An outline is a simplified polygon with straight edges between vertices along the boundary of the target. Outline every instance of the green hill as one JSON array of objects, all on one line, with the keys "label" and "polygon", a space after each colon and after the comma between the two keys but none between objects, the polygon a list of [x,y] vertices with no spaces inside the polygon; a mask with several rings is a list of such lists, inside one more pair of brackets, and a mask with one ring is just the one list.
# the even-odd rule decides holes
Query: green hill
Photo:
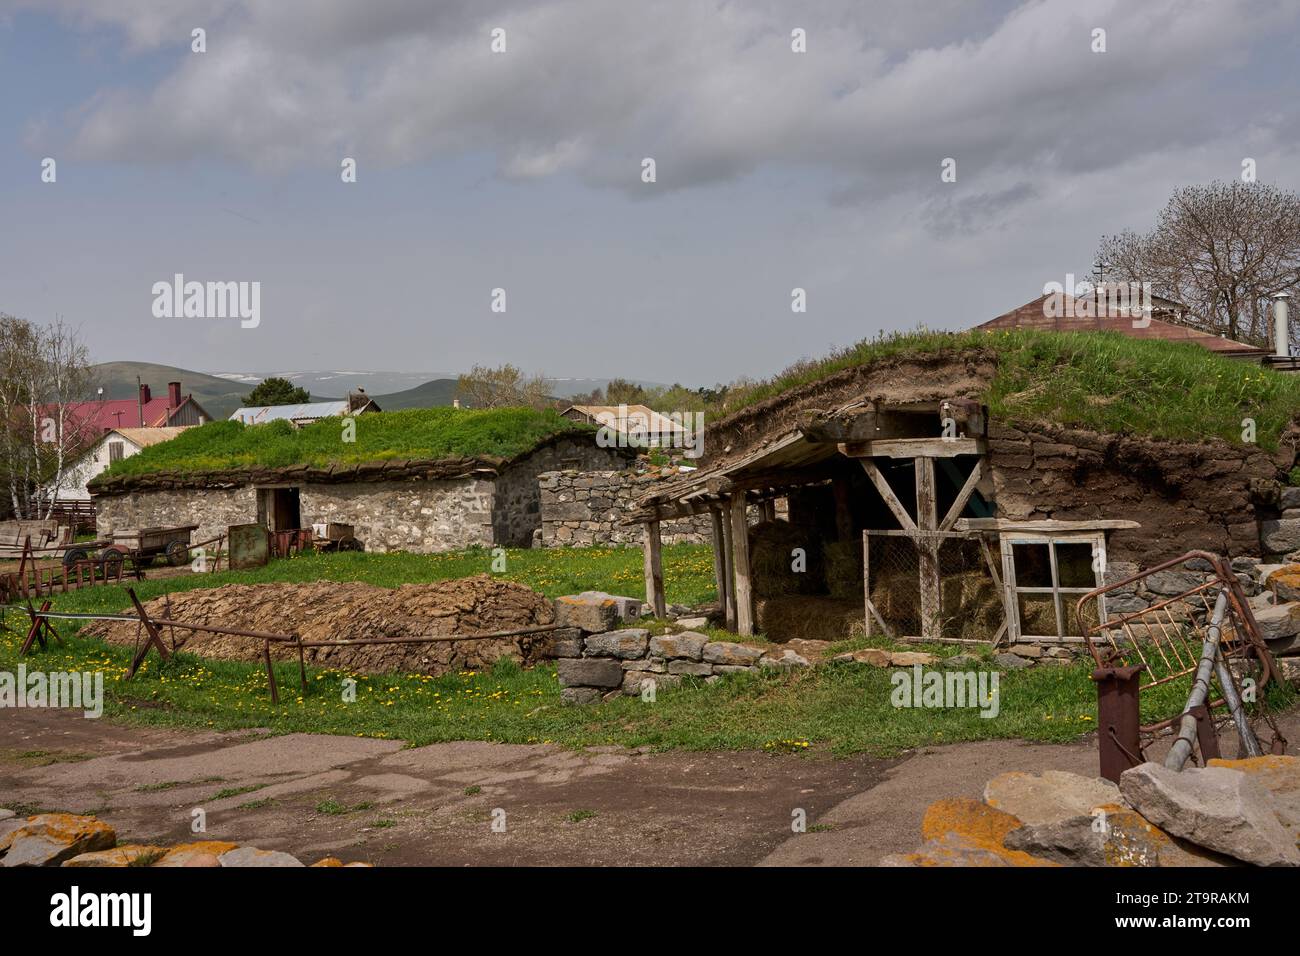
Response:
[{"label": "green hill", "polygon": [[429,381],[413,388],[393,393],[372,396],[384,411],[394,411],[408,409],[450,406],[456,393],[457,379],[442,378]]},{"label": "green hill", "polygon": [[92,385],[103,386],[105,399],[130,399],[136,397],[138,390],[136,378],[150,387],[154,396],[166,395],[166,386],[169,381],[180,381],[182,394],[190,394],[217,420],[224,419],[243,404],[242,397],[253,387],[197,371],[147,362],[117,361],[92,365]]}]

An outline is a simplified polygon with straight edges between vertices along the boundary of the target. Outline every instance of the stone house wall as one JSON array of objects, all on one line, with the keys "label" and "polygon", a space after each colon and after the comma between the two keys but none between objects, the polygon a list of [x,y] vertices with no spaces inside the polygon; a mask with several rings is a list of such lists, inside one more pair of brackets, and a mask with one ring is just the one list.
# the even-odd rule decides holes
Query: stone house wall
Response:
[{"label": "stone house wall", "polygon": [[1277,536],[1261,543],[1261,518],[1266,532],[1280,492],[1277,461],[1264,451],[1217,440],[1197,443],[1162,441],[1046,425],[1025,425],[989,422],[988,452],[998,516],[1013,519],[1126,519],[1140,522],[1140,529],[1111,532],[1108,552],[1112,561],[1134,562],[1146,566],[1197,548],[1231,556],[1265,554],[1276,550]]},{"label": "stone house wall", "polygon": [[495,497],[492,519],[496,543],[505,547],[533,547],[535,534],[542,525],[542,494],[539,486],[541,475],[559,470],[586,471],[605,468],[619,468],[627,462],[625,456],[615,448],[603,448],[590,441],[564,439],[546,447],[507,468],[495,483]]},{"label": "stone house wall", "polygon": [[115,531],[135,530],[143,527],[181,525],[197,522],[199,526],[190,539],[195,543],[209,540],[227,533],[228,526],[256,521],[257,514],[257,495],[252,485],[229,489],[148,490],[120,495],[95,497],[97,537],[108,537]]},{"label": "stone house wall", "polygon": [[[634,500],[650,491],[654,483],[677,475],[657,472],[638,473],[630,470],[607,471],[582,471],[567,470],[542,473],[539,480],[541,516],[540,543],[542,547],[610,545],[640,545],[642,541],[641,525],[625,525],[621,523],[626,514],[632,510]],[[711,543],[711,520],[708,514],[679,519],[665,520],[661,525],[662,542],[667,543]]]},{"label": "stone house wall", "polygon": [[329,484],[306,484],[301,486],[300,513],[303,525],[335,521],[353,525],[358,539],[372,552],[404,551],[426,553],[476,546],[493,547],[494,481],[465,477],[456,479]]}]

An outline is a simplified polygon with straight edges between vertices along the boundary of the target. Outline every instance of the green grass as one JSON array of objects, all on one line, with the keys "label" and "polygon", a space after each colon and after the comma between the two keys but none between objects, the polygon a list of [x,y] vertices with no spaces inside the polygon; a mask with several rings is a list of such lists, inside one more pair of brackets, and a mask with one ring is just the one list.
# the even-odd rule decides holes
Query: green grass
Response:
[{"label": "green grass", "polygon": [[893,334],[863,341],[821,359],[801,361],[770,380],[744,392],[739,403],[728,404],[729,413],[851,367],[917,354],[989,350],[997,356],[997,372],[984,398],[993,416],[1005,420],[1041,420],[1105,431],[1186,440],[1217,438],[1241,444],[1244,418],[1255,419],[1257,444],[1271,450],[1300,406],[1300,376],[1288,376],[1247,363],[1225,359],[1193,344],[1129,338],[1118,333],[1058,333],[1011,330],[994,332],[918,332]]},{"label": "green grass", "polygon": [[174,470],[192,472],[302,465],[323,466],[386,460],[459,458],[476,456],[510,458],[532,449],[537,443],[558,433],[588,433],[593,428],[564,419],[557,412],[518,408],[475,410],[432,408],[368,414],[355,417],[355,442],[343,442],[343,419],[327,418],[297,430],[285,420],[250,426],[231,421],[218,421],[188,430],[176,438],[145,449],[114,464],[105,474],[109,478]]},{"label": "green grass", "polygon": [[[1088,663],[1036,667],[1001,674],[999,716],[986,720],[974,709],[896,709],[891,702],[891,669],[835,664],[792,672],[732,676],[709,686],[690,679],[679,689],[660,688],[654,702],[626,697],[586,707],[562,707],[553,665],[525,670],[506,660],[489,671],[431,675],[369,675],[309,666],[307,693],[299,694],[296,661],[275,665],[282,701],[272,705],[261,663],[207,660],[183,652],[165,665],[152,655],[132,682],[124,681],[132,648],[80,637],[70,622],[58,623],[66,641],[23,659],[29,670],[104,670],[105,715],[136,724],[225,730],[266,727],[276,734],[297,731],[405,740],[413,744],[465,740],[560,744],[571,747],[613,744],[698,750],[749,749],[784,753],[889,754],[924,745],[997,738],[1066,742],[1095,728],[1096,695]],[[140,589],[145,599],[175,588],[235,581],[282,580],[366,580],[383,585],[460,576],[486,568],[487,552],[443,555],[325,555],[278,561],[258,571],[144,582]],[[512,552],[508,575],[552,596],[592,588],[638,593],[640,553],[627,548]],[[707,547],[673,546],[663,549],[669,600],[691,602],[711,596],[712,562]],[[118,611],[127,603],[119,588],[105,586],[55,597],[55,608]],[[10,628],[0,635],[0,670],[16,671],[23,619],[10,612]],[[1143,696],[1144,720],[1177,711],[1176,688],[1170,685]],[[356,701],[344,703],[341,692],[346,679],[356,680]],[[214,799],[260,790],[260,786],[219,791]],[[1290,702],[1274,694],[1269,702],[1276,710]],[[942,656],[956,654],[952,647],[929,647]]]}]

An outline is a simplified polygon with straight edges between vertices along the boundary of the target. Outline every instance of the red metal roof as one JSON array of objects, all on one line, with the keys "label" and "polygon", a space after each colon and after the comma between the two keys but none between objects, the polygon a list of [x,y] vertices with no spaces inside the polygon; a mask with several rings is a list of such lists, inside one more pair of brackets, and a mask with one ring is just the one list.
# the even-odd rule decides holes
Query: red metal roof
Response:
[{"label": "red metal roof", "polygon": [[985,330],[1020,328],[1067,332],[1112,331],[1134,338],[1192,342],[1214,352],[1247,355],[1267,355],[1267,350],[1204,332],[1157,318],[1160,312],[1158,308],[1150,319],[1135,327],[1135,319],[1129,314],[1101,316],[1079,316],[1072,314],[1077,311],[1070,296],[1063,296],[1063,316],[1048,316],[1046,306],[1049,295],[1044,295],[976,327]]}]

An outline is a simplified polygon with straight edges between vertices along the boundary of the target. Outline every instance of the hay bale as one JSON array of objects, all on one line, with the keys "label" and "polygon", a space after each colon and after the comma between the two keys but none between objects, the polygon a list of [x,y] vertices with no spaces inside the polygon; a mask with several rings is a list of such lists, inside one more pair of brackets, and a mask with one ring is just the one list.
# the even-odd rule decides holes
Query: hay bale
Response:
[{"label": "hay bale", "polygon": [[788,595],[756,601],[756,621],[759,631],[772,641],[781,643],[796,639],[836,641],[847,639],[862,628],[864,608],[861,599],[849,600],[812,596]]},{"label": "hay bale", "polygon": [[860,599],[863,593],[863,560],[861,543],[856,541],[836,541],[825,544],[823,548],[823,558],[825,589],[831,597],[841,599]]},{"label": "hay bale", "polygon": [[[771,521],[758,524],[750,529],[750,557],[752,586],[755,596],[760,598],[799,594],[812,594],[820,591],[823,581],[822,560],[820,542],[806,531],[785,521]],[[805,551],[806,570],[800,572],[793,570],[794,551],[797,547]]]}]

